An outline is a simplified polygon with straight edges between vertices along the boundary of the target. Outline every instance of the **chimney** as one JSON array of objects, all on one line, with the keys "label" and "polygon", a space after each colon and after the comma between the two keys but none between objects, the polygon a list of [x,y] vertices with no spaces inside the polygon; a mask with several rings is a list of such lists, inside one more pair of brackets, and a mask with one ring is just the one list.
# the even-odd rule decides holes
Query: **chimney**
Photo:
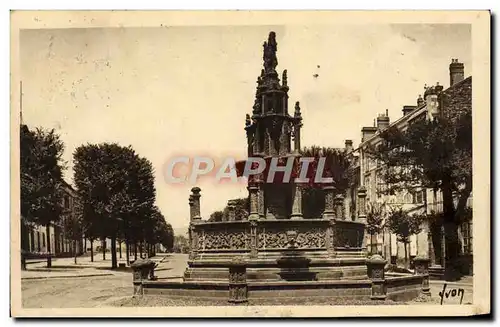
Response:
[{"label": "chimney", "polygon": [[421,107],[424,103],[424,101],[421,95],[419,95],[417,101],[417,107]]},{"label": "chimney", "polygon": [[389,125],[390,124],[390,120],[388,115],[388,111],[386,108],[386,113],[384,114],[379,114],[377,118],[377,128],[378,130],[382,130],[386,129]]},{"label": "chimney", "polygon": [[377,127],[371,126],[369,127],[363,127],[361,131],[362,131],[362,142],[366,141],[367,140],[373,136],[377,131]]},{"label": "chimney", "polygon": [[451,86],[463,80],[464,78],[464,64],[458,62],[458,59],[452,59],[452,61],[450,65],[449,66],[450,82],[450,86]]},{"label": "chimney", "polygon": [[348,153],[352,152],[353,148],[353,141],[351,140],[345,140],[345,152]]},{"label": "chimney", "polygon": [[403,112],[403,116],[405,116],[417,108],[417,106],[409,105],[405,105],[402,110]]},{"label": "chimney", "polygon": [[424,93],[424,96],[428,114],[428,117],[431,119],[437,115],[439,111],[438,96],[442,91],[443,90],[443,86],[438,83],[436,83],[436,85],[431,87],[427,87]]}]

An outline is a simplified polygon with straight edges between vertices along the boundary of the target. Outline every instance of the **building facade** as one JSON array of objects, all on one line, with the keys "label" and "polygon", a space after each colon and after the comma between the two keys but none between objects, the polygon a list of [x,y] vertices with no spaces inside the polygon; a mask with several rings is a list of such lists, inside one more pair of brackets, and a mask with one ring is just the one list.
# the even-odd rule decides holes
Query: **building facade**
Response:
[{"label": "building facade", "polygon": [[[73,256],[74,254],[73,242],[65,235],[64,226],[66,217],[64,214],[60,220],[52,224],[49,228],[49,239],[47,236],[47,230],[46,226],[37,224],[33,226],[26,231],[27,235],[23,244],[23,250],[30,254],[27,256],[44,256],[48,254],[48,239],[50,240],[50,251],[52,255],[56,257],[69,256]],[[64,194],[62,200],[62,205],[65,211],[70,215],[75,215],[75,201],[77,201],[76,191],[74,190],[72,186],[65,182],[63,182],[63,188]],[[79,255],[84,252],[84,241],[83,239],[76,242],[76,253]]]},{"label": "building facade", "polygon": [[[451,120],[455,119],[460,111],[472,111],[472,76],[464,78],[464,65],[454,58],[449,66],[450,86],[446,89],[438,84],[431,87],[426,87],[423,97],[419,95],[415,104],[402,106],[402,116],[392,123],[387,111],[377,116],[372,126],[366,126],[361,129],[361,141],[357,149],[352,149],[351,154],[354,161],[355,173],[358,177],[354,187],[346,195],[346,202],[347,211],[355,213],[357,191],[362,187],[366,189],[366,204],[383,204],[388,208],[401,208],[410,214],[439,213],[443,212],[443,202],[441,192],[423,188],[404,189],[399,192],[388,195],[383,191],[387,186],[382,177],[383,166],[369,155],[369,149],[381,142],[380,132],[392,126],[404,131],[410,123],[420,119],[431,119],[438,115],[445,115]],[[410,243],[407,249],[410,260],[417,255],[428,256],[431,260],[431,267],[440,274],[444,269],[444,262],[445,252],[443,227],[428,223],[424,223],[422,230],[418,235],[413,235],[410,239]],[[382,232],[372,238],[367,236],[367,250],[374,249],[389,261],[395,264],[405,260],[405,245],[397,241],[396,236],[384,228]],[[459,239],[461,243],[461,252],[466,261],[465,273],[471,273],[472,261],[472,218],[459,226]],[[472,194],[468,200],[467,205],[472,209]],[[345,148],[352,148],[352,141],[348,140]]]}]

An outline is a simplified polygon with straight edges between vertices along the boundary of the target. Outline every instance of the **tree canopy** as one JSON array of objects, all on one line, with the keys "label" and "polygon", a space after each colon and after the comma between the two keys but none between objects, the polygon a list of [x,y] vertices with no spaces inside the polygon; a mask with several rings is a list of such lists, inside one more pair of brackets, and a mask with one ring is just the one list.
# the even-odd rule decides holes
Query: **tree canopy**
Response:
[{"label": "tree canopy", "polygon": [[382,143],[372,147],[368,152],[372,158],[381,162],[387,167],[380,172],[388,187],[383,192],[397,192],[403,189],[426,188],[440,190],[445,194],[458,194],[458,204],[447,219],[459,223],[466,208],[466,204],[472,190],[472,118],[471,113],[466,112],[456,121],[451,121],[443,117],[437,117],[431,120],[423,119],[411,123],[405,131],[392,126],[381,133]]},{"label": "tree canopy", "polygon": [[50,229],[51,224],[60,220],[63,213],[63,172],[65,168],[65,164],[62,159],[64,149],[64,145],[59,136],[54,130],[47,130],[40,128],[31,130],[25,125],[20,125],[20,161],[21,207],[21,215],[22,229],[21,238],[24,245],[27,240],[27,228],[34,224],[45,225],[47,230],[47,267],[51,267],[51,252]]},{"label": "tree canopy", "polygon": [[[316,160],[309,165],[310,173],[308,174],[311,179],[314,179],[318,166],[319,158],[325,157],[325,163],[323,177],[333,177],[333,185],[337,194],[344,194],[354,181],[354,177],[352,173],[352,161],[344,150],[326,147],[322,147],[314,146],[304,148],[301,152],[301,156],[315,158]],[[323,189],[323,185],[312,182],[308,184],[304,184],[303,193],[303,214],[304,218],[320,218],[324,210],[325,204],[325,195]]]},{"label": "tree canopy", "polygon": [[21,214],[27,222],[45,225],[49,224],[60,219],[63,211],[62,203],[63,191],[62,189],[63,183],[62,175],[65,168],[65,164],[62,159],[62,155],[64,150],[64,145],[59,136],[54,130],[46,130],[39,128],[31,130],[25,125],[21,125],[20,146],[21,197]]},{"label": "tree canopy", "polygon": [[437,216],[443,218],[436,221],[444,225],[446,250],[445,255],[445,270],[446,278],[456,278],[456,265],[460,249],[458,234],[458,225],[466,219],[470,219],[467,208],[467,203],[472,191],[472,120],[471,87],[464,83],[438,95],[439,113],[429,120],[425,115],[418,119],[411,120],[406,128],[398,128],[393,126],[381,132],[381,143],[370,146],[367,150],[367,154],[373,159],[384,165],[381,176],[388,187],[383,192],[397,192],[402,189],[425,188],[430,188],[441,192],[443,201],[443,212]]},{"label": "tree canopy", "polygon": [[167,244],[173,242],[168,239],[173,237],[163,216],[155,204],[156,191],[154,184],[154,173],[152,165],[148,159],[141,157],[130,147],[124,147],[114,143],[84,144],[74,151],[74,178],[76,187],[82,203],[82,220],[85,224],[88,237],[105,239],[109,237],[112,241],[112,266],[116,266],[116,253],[113,249],[116,239],[123,239],[128,243],[147,242],[154,245],[160,239]]}]

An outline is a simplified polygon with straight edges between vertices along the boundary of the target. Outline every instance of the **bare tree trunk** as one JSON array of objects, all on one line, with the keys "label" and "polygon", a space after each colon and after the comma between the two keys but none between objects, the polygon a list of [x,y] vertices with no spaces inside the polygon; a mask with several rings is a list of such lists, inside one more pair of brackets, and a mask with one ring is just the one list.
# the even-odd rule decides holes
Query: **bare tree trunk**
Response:
[{"label": "bare tree trunk", "polygon": [[90,246],[91,262],[95,261],[94,260],[94,256],[93,245],[93,239],[90,239]]},{"label": "bare tree trunk", "polygon": [[29,235],[28,229],[25,224],[21,221],[21,245],[22,243],[21,250],[21,270],[25,270],[27,269],[26,262],[26,253],[29,252],[29,240],[28,233]]},{"label": "bare tree trunk", "polygon": [[77,262],[77,241],[75,240],[73,240],[74,256],[74,263],[76,266]]},{"label": "bare tree trunk", "polygon": [[445,240],[445,260],[444,264],[445,272],[445,280],[455,280],[459,278],[459,275],[457,267],[460,249],[458,234],[458,226],[455,217],[455,212],[452,189],[450,183],[443,181],[443,185],[442,189],[443,195],[444,232]]},{"label": "bare tree trunk", "polygon": [[138,254],[137,242],[135,242],[134,245],[134,260],[137,260]]},{"label": "bare tree trunk", "polygon": [[101,244],[102,250],[103,260],[106,260],[106,240],[105,238],[101,240]]},{"label": "bare tree trunk", "polygon": [[139,243],[139,247],[140,257],[143,258],[143,243],[142,241]]},{"label": "bare tree trunk", "polygon": [[51,268],[52,266],[51,250],[50,235],[50,222],[46,225],[47,243],[47,268]]},{"label": "bare tree trunk", "polygon": [[119,258],[122,259],[122,241],[120,241],[119,244]]},{"label": "bare tree trunk", "polygon": [[408,259],[407,246],[408,242],[405,241],[404,243],[405,259],[405,268],[408,268],[409,267],[408,263]]},{"label": "bare tree trunk", "polygon": [[117,267],[117,258],[116,243],[116,239],[117,238],[113,237],[111,239],[111,253],[112,269],[116,269]]},{"label": "bare tree trunk", "polygon": [[130,264],[130,244],[127,240],[125,243],[126,247],[126,261],[128,267]]}]

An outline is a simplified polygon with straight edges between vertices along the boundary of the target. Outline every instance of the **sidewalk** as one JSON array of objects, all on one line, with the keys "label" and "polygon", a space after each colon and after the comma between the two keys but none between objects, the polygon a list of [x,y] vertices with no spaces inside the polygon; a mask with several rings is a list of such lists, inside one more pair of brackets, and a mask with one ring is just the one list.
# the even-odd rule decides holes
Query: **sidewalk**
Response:
[{"label": "sidewalk", "polygon": [[[89,277],[117,275],[130,274],[130,267],[123,268],[111,269],[111,254],[106,252],[106,260],[102,260],[102,253],[94,255],[94,261],[90,262],[90,256],[82,256],[77,258],[77,264],[74,263],[74,258],[52,258],[52,266],[50,269],[46,267],[46,261],[38,259],[34,260],[28,260],[27,265],[27,270],[21,272],[21,280],[35,279],[58,278],[66,278]],[[148,259],[156,262],[160,265],[168,259],[168,256],[159,255]],[[120,259],[118,255],[117,262],[119,267],[121,263],[126,265],[125,255]],[[130,257],[132,262],[135,257]]]},{"label": "sidewalk", "polygon": [[473,287],[473,276],[463,276],[459,281],[455,281],[435,280],[430,280],[430,284],[433,284],[442,285],[446,283],[447,285],[454,286],[469,287]]}]

